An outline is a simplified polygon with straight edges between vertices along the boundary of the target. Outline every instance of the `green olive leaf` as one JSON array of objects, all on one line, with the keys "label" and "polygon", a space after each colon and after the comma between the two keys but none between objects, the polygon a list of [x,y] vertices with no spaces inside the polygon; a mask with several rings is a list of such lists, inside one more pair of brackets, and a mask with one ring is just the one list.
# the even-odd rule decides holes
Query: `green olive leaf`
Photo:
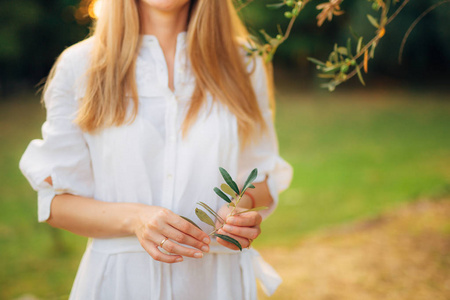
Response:
[{"label": "green olive leaf", "polygon": [[180,216],[180,217],[189,222],[201,230],[201,228],[194,222],[188,218],[183,216]]},{"label": "green olive leaf", "polygon": [[347,48],[343,47],[338,47],[337,50],[337,52],[343,55],[348,56],[348,52]]},{"label": "green olive leaf", "polygon": [[372,15],[368,14],[367,17],[369,21],[374,27],[378,28],[380,27],[378,22]]},{"label": "green olive leaf", "polygon": [[266,6],[267,8],[272,9],[278,9],[285,5],[285,4],[283,1],[282,3],[268,4]]},{"label": "green olive leaf", "polygon": [[247,179],[242,190],[242,195],[248,187],[257,177],[258,172],[257,168],[256,168],[252,170]]},{"label": "green olive leaf", "polygon": [[220,172],[222,176],[225,181],[233,190],[236,194],[240,194],[239,189],[237,185],[233,180],[229,174],[224,168],[220,167],[219,168]]},{"label": "green olive leaf", "polygon": [[357,64],[355,67],[357,72],[358,77],[362,85],[365,86],[365,83],[363,77],[361,73],[360,68]]},{"label": "green olive leaf", "polygon": [[333,66],[323,68],[322,71],[326,73],[333,73],[339,70],[340,70],[340,66],[332,65]]},{"label": "green olive leaf", "polygon": [[196,208],[195,211],[196,214],[199,219],[203,222],[215,228],[216,230],[215,223],[207,214],[207,213],[202,210],[198,208]]},{"label": "green olive leaf", "polygon": [[233,238],[229,236],[220,234],[214,233],[214,236],[218,237],[228,242],[233,244],[238,247],[240,251],[242,251],[242,247],[238,241]]},{"label": "green olive leaf", "polygon": [[221,190],[227,194],[234,198],[235,196],[236,198],[236,193],[234,191],[230,186],[226,184],[222,184],[221,186]]},{"label": "green olive leaf", "polygon": [[203,202],[199,202],[196,204],[198,204],[204,208],[212,215],[218,220],[222,223],[226,223],[225,222],[222,217],[215,212],[212,208],[205,203]]},{"label": "green olive leaf", "polygon": [[349,57],[353,57],[351,49],[351,38],[348,38],[347,43],[347,52]]},{"label": "green olive leaf", "polygon": [[308,57],[307,60],[321,67],[325,67],[327,65],[321,61],[311,57]]},{"label": "green olive leaf", "polygon": [[214,190],[216,194],[228,203],[232,202],[231,201],[219,188],[215,187]]},{"label": "green olive leaf", "polygon": [[376,49],[377,44],[375,41],[372,45],[370,52],[370,58],[372,58],[373,60],[375,52],[375,47]]},{"label": "green olive leaf", "polygon": [[361,50],[363,41],[363,37],[360,37],[357,44],[357,48],[356,50],[358,54]]}]

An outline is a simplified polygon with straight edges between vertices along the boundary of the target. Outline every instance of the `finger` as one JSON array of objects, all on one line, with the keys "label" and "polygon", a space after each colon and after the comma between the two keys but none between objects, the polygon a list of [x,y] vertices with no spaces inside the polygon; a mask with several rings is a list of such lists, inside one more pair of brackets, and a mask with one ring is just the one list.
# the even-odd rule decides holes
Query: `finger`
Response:
[{"label": "finger", "polygon": [[197,240],[189,235],[185,234],[177,229],[168,225],[167,225],[162,228],[160,232],[165,236],[170,238],[178,243],[184,244],[198,249],[204,252],[208,252],[209,250],[209,246],[203,242]]},{"label": "finger", "polygon": [[[245,248],[249,246],[250,245],[250,241],[246,238],[244,238],[228,233],[222,229],[220,229],[217,233],[227,235],[233,238],[239,242],[242,248]],[[235,250],[239,250],[239,248],[233,244],[223,240],[218,237],[217,236],[217,241],[221,244],[231,249]]]},{"label": "finger", "polygon": [[154,260],[167,263],[175,263],[183,261],[183,260],[182,256],[176,255],[170,255],[162,253],[157,247],[159,246],[150,241],[146,240],[142,241],[141,240],[141,245],[149,254]]},{"label": "finger", "polygon": [[262,219],[261,215],[257,212],[252,211],[254,212],[249,212],[237,215],[231,216],[226,219],[226,223],[231,225],[245,227],[251,227],[259,225],[262,221]]},{"label": "finger", "polygon": [[185,220],[179,216],[173,213],[169,219],[168,221],[169,225],[170,225],[175,228],[182,232],[187,234],[200,241],[206,244],[210,244],[210,239],[208,235],[200,229],[195,226],[189,222]]},{"label": "finger", "polygon": [[170,253],[171,253],[188,257],[197,258],[202,258],[204,253],[195,249],[184,247],[170,240],[168,240],[163,244],[162,248]]},{"label": "finger", "polygon": [[[199,258],[203,257],[203,253],[199,250],[186,247],[179,245],[174,242],[169,240],[171,238],[170,234],[166,236],[156,232],[151,231],[146,233],[146,239],[158,246],[160,246],[162,241],[166,240],[165,241],[162,248],[170,253],[180,255],[192,257]],[[167,236],[169,239],[166,239]],[[181,234],[183,233],[178,232]]]},{"label": "finger", "polygon": [[257,238],[261,232],[260,226],[248,227],[233,226],[233,225],[226,224],[223,228],[224,231],[228,233],[233,234],[240,237],[253,240]]}]

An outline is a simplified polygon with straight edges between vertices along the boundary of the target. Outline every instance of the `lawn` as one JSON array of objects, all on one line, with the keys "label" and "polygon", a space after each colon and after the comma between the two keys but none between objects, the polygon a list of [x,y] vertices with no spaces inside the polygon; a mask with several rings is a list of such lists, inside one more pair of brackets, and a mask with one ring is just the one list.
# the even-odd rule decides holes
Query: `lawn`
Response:
[{"label": "lawn", "polygon": [[372,216],[406,201],[410,201],[422,196],[437,195],[448,193],[450,186],[450,102],[444,102],[445,94],[428,92],[410,93],[405,91],[387,92],[362,90],[342,92],[338,91],[332,94],[281,94],[277,112],[277,124],[281,155],[294,166],[294,179],[290,189],[282,194],[277,212],[266,221],[264,228],[265,233],[256,245],[265,246],[274,243],[285,246],[295,244],[300,236],[313,231],[356,219]]},{"label": "lawn", "polygon": [[[282,156],[293,165],[295,174],[291,188],[281,195],[278,209],[263,225],[264,234],[255,243],[256,247],[267,251],[269,246],[274,244],[287,249],[298,244],[304,236],[336,225],[370,217],[394,208],[405,202],[426,196],[442,196],[449,193],[450,181],[450,102],[444,100],[446,93],[428,92],[358,90],[332,93],[318,93],[284,92],[278,94],[277,125]],[[36,222],[36,196],[18,170],[19,159],[31,139],[40,137],[40,126],[46,116],[35,95],[23,95],[0,103],[0,247],[1,251],[0,278],[0,299],[12,299],[24,294],[31,294],[47,299],[64,299],[68,295],[86,240]]]}]

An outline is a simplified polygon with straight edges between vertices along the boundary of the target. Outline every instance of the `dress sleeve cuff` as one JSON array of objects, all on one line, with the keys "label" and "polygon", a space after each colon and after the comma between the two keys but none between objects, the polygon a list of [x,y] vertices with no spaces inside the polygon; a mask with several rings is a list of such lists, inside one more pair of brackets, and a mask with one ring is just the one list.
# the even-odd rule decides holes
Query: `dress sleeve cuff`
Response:
[{"label": "dress sleeve cuff", "polygon": [[260,214],[264,220],[271,215],[273,211],[274,211],[278,204],[279,193],[278,192],[275,181],[272,176],[269,175],[267,178],[267,185],[271,196],[273,201],[270,205],[268,209],[260,211]]},{"label": "dress sleeve cuff", "polygon": [[50,215],[50,213],[51,203],[56,194],[55,193],[55,189],[54,191],[53,187],[49,186],[49,187],[42,189],[41,188],[38,192],[38,221],[40,222],[44,222],[49,219]]}]

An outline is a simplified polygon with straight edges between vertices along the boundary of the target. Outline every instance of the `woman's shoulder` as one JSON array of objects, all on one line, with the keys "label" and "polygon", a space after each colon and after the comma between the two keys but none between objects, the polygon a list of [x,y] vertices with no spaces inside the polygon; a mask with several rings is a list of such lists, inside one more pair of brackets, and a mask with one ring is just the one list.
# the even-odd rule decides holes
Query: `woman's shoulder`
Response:
[{"label": "woman's shoulder", "polygon": [[90,56],[93,46],[93,39],[94,38],[90,37],[71,46],[65,49],[61,54],[58,63],[59,65],[63,65],[71,68],[74,74],[80,74],[84,73],[88,65]]},{"label": "woman's shoulder", "polygon": [[93,47],[93,37],[89,37],[89,38],[83,40],[77,43],[70,46],[63,51],[61,55],[72,58],[73,59],[85,59],[90,53]]},{"label": "woman's shoulder", "polygon": [[54,74],[52,77],[52,84],[61,88],[68,88],[74,91],[77,96],[80,96],[83,92],[85,84],[85,76],[89,66],[90,54],[93,47],[93,38],[88,38],[67,48],[61,53],[55,65]]}]

